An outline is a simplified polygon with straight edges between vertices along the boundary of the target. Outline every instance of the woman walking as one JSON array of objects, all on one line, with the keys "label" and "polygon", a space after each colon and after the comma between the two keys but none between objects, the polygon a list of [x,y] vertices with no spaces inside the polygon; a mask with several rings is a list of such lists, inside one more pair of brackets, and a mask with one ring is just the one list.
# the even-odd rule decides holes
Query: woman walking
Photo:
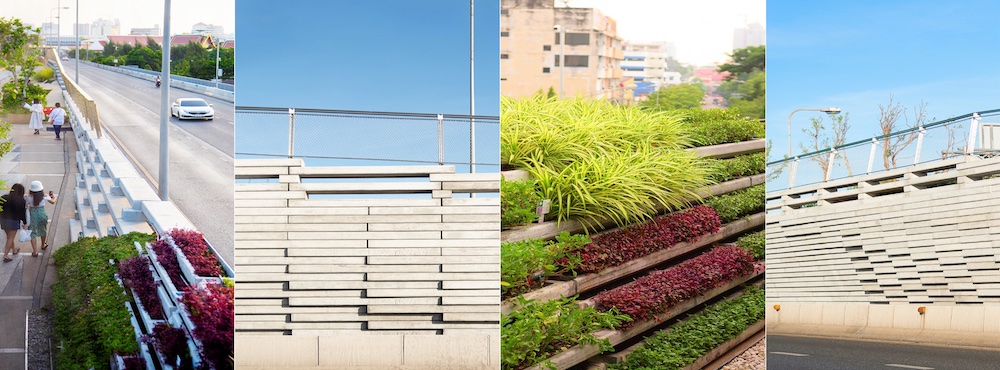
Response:
[{"label": "woman walking", "polygon": [[55,195],[50,191],[47,196],[43,192],[44,188],[41,182],[36,180],[31,182],[29,189],[30,192],[27,198],[31,235],[32,256],[39,256],[36,239],[40,237],[43,251],[49,247],[46,241],[47,233],[48,216],[45,210],[45,201],[51,204],[55,204]]},{"label": "woman walking", "polygon": [[9,254],[17,254],[20,248],[15,248],[14,243],[16,235],[22,224],[26,224],[26,206],[24,198],[24,186],[19,183],[15,183],[11,188],[9,193],[0,197],[2,201],[0,213],[0,228],[4,231],[6,238],[3,256],[3,262],[13,261]]}]

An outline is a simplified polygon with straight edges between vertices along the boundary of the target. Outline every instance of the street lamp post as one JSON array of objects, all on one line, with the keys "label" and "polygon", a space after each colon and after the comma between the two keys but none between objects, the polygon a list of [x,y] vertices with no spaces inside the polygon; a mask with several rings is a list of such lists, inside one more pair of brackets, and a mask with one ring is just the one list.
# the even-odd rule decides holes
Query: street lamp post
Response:
[{"label": "street lamp post", "polygon": [[818,111],[826,113],[831,115],[840,113],[841,109],[837,107],[830,107],[826,108],[801,108],[793,110],[790,114],[788,120],[788,157],[791,158],[792,156],[791,126],[792,115],[797,112],[802,111]]},{"label": "street lamp post", "polygon": [[215,69],[216,73],[216,81],[215,88],[218,89],[222,74],[219,68],[220,58],[220,52],[226,41],[227,40],[221,40],[221,42],[216,45],[216,52],[217,52]]},{"label": "street lamp post", "polygon": [[169,111],[170,69],[170,50],[171,46],[170,29],[170,8],[171,0],[164,0],[164,20],[163,39],[166,44],[161,46],[162,53],[161,68],[161,82],[164,87],[161,91],[161,97],[159,147],[160,156],[159,161],[159,185],[160,199],[163,201],[168,201],[168,163]]},{"label": "street lamp post", "polygon": [[560,38],[560,54],[557,60],[559,62],[560,78],[560,85],[559,98],[562,99],[564,98],[564,80],[565,56],[564,50],[565,42],[565,29],[560,25],[555,25],[554,29],[559,32]]},{"label": "street lamp post", "polygon": [[75,76],[74,81],[79,82],[79,70],[80,72],[79,63],[79,51],[80,47],[79,26],[79,0],[76,0],[76,23],[74,26],[74,36],[76,40],[75,57]]}]

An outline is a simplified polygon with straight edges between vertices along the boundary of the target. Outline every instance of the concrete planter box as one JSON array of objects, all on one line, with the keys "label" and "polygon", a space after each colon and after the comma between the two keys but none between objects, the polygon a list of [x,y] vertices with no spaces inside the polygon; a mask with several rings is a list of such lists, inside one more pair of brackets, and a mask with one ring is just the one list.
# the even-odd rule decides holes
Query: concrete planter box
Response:
[{"label": "concrete planter box", "polygon": [[0,121],[6,122],[10,124],[29,124],[31,113],[0,113]]},{"label": "concrete planter box", "polygon": [[[612,346],[625,342],[644,333],[681,314],[755,278],[763,274],[763,271],[756,271],[735,279],[719,287],[706,291],[701,295],[678,304],[658,315],[652,320],[637,323],[632,327],[626,330],[614,330],[606,329],[593,333],[597,339],[608,339]],[[550,357],[547,361],[552,361],[558,370],[565,370],[585,361],[590,358],[599,354],[600,350],[597,345],[577,345]],[[527,368],[529,370],[541,370],[545,368],[537,365]],[[592,305],[592,302],[585,301],[577,303],[583,305]]]},{"label": "concrete planter box", "polygon": [[[556,281],[545,286],[521,295],[525,298],[533,300],[549,300],[581,294],[598,289],[607,284],[628,276],[653,267],[692,251],[700,249],[719,241],[763,225],[765,217],[764,213],[758,213],[724,225],[717,232],[705,235],[692,242],[679,243],[671,247],[625,263],[621,265],[610,267],[598,272],[579,275],[572,280]],[[513,300],[505,300],[501,306],[501,313],[506,314],[513,312],[516,308]]]}]

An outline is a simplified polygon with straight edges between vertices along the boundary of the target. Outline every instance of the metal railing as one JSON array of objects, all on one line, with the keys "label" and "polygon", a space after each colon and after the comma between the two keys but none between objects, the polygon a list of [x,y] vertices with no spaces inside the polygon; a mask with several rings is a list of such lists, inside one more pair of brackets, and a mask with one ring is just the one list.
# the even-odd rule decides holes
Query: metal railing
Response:
[{"label": "metal railing", "polygon": [[[171,80],[174,80],[186,82],[203,86],[216,88],[227,91],[234,92],[236,87],[232,84],[223,82],[220,81],[217,85],[213,80],[207,80],[190,77],[171,74]],[[142,73],[152,76],[156,76],[161,74],[160,71],[147,70],[134,66],[125,65],[118,67],[130,70],[135,72]]]},{"label": "metal railing", "polygon": [[240,158],[272,158],[277,157],[302,158],[312,165],[338,165],[423,164],[456,165],[457,172],[499,172],[499,117],[493,116],[330,110],[318,109],[253,107],[237,106],[236,111],[236,155]]},{"label": "metal railing", "polygon": [[981,122],[984,118],[1000,116],[1000,109],[992,109],[958,116],[878,136],[767,163],[767,192],[772,192],[849,177],[880,172],[960,156],[974,155],[988,157],[1000,155],[1000,124]]}]

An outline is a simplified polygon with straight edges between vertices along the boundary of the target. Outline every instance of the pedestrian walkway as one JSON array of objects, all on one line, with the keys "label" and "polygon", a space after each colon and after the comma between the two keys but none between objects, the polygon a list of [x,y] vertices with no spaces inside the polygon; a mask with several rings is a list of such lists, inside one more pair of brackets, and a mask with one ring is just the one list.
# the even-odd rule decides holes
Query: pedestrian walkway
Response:
[{"label": "pedestrian walkway", "polygon": [[[63,136],[64,140],[56,141],[53,131],[43,130],[40,135],[34,135],[26,124],[12,124],[9,136],[14,145],[13,150],[0,159],[0,178],[4,183],[1,192],[7,192],[10,186],[16,183],[24,184],[26,188],[31,181],[38,180],[44,184],[46,193],[50,190],[60,196],[56,205],[47,205],[50,220],[49,229],[49,248],[36,257],[32,257],[30,243],[15,242],[22,249],[18,255],[13,255],[13,261],[0,264],[0,369],[24,369],[26,356],[25,341],[27,311],[47,305],[51,298],[51,285],[55,279],[55,268],[51,253],[69,241],[69,221],[73,216],[72,190],[75,183],[72,175],[66,176],[74,164],[74,157],[68,154],[77,151],[72,132]],[[62,103],[61,94],[50,95],[46,106],[53,106],[56,101]],[[48,352],[47,348],[32,348],[32,351]],[[0,233],[0,243],[5,237]],[[45,128],[52,127],[46,123]]]}]

